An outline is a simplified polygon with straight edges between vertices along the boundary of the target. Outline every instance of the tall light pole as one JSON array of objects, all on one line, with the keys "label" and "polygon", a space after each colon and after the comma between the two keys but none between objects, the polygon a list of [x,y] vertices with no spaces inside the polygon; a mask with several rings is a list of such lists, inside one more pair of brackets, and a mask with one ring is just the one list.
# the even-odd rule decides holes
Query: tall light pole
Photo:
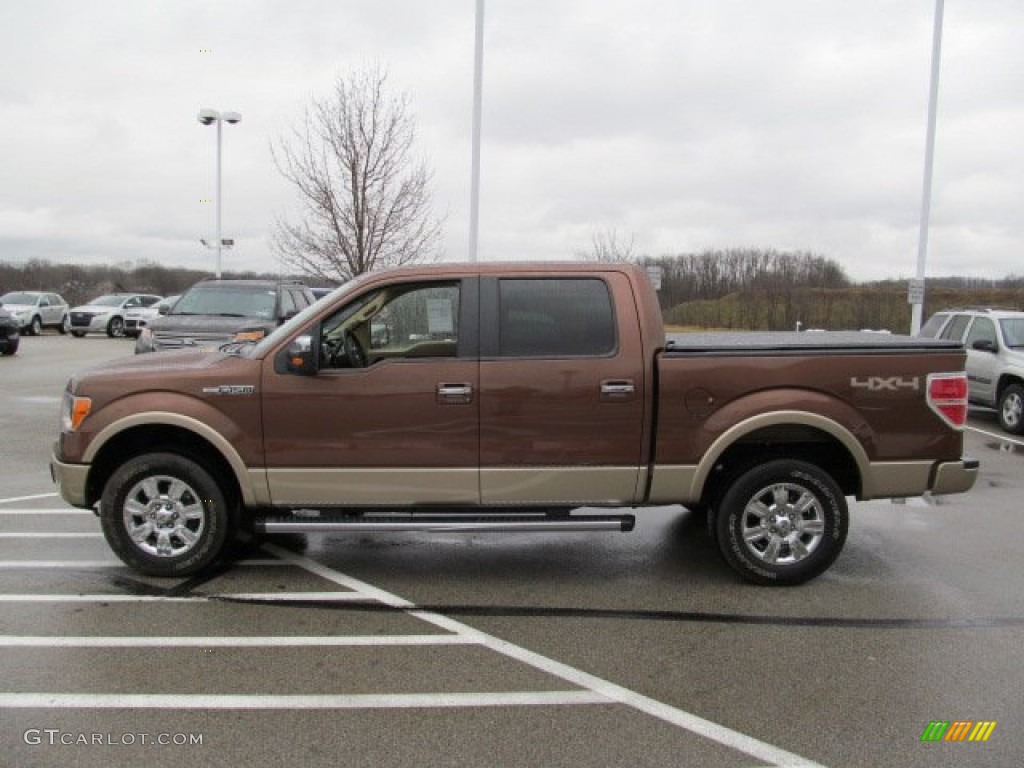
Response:
[{"label": "tall light pole", "polygon": [[474,79],[474,96],[472,130],[472,158],[471,181],[469,259],[472,263],[477,261],[479,208],[481,119],[482,107],[483,49],[484,0],[476,0]]},{"label": "tall light pole", "polygon": [[216,122],[217,138],[216,163],[216,267],[215,277],[219,279],[221,275],[221,254],[223,242],[221,228],[222,199],[221,188],[221,178],[222,134],[221,125],[223,121],[233,125],[241,121],[241,115],[236,112],[221,112],[211,109],[201,109],[197,116],[198,121],[205,126]]},{"label": "tall light pole", "polygon": [[910,333],[915,336],[921,329],[925,291],[925,271],[929,231],[937,105],[938,97],[944,0],[936,0],[932,52],[924,174],[921,211],[919,227],[919,238],[916,277],[910,282],[909,299],[912,306],[911,328]]}]

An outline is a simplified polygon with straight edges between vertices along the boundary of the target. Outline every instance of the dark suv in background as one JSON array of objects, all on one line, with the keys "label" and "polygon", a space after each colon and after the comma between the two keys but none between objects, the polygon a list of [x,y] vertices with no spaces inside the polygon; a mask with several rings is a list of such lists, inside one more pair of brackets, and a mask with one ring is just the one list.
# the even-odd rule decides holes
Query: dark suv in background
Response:
[{"label": "dark suv in background", "polygon": [[168,312],[153,320],[141,332],[136,342],[135,353],[180,349],[211,351],[230,341],[257,341],[285,321],[314,302],[315,298],[307,286],[297,281],[245,280],[205,280],[187,290]]}]

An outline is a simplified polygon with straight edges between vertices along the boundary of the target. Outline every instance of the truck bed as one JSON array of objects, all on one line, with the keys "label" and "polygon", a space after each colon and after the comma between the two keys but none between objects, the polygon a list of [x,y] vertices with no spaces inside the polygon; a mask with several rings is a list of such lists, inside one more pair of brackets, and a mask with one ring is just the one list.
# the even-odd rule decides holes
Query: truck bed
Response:
[{"label": "truck bed", "polygon": [[902,335],[857,331],[796,332],[792,331],[761,332],[711,332],[666,334],[667,343],[665,355],[669,357],[703,355],[761,355],[798,354],[897,353],[901,354],[956,351],[962,346],[959,342]]}]

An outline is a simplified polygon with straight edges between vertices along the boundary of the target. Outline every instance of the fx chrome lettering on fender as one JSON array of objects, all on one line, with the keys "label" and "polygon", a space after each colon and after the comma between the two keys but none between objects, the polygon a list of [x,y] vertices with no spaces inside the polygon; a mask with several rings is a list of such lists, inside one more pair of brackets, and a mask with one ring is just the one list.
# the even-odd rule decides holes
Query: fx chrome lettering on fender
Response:
[{"label": "fx chrome lettering on fender", "polygon": [[920,391],[920,377],[907,377],[895,376],[893,377],[883,377],[851,378],[850,383],[851,387],[857,389],[864,389],[871,392],[890,391],[897,391],[903,389],[908,389],[916,391]]},{"label": "fx chrome lettering on fender", "polygon": [[202,390],[205,394],[228,395],[252,395],[255,391],[255,385],[220,385],[215,387],[206,387]]}]

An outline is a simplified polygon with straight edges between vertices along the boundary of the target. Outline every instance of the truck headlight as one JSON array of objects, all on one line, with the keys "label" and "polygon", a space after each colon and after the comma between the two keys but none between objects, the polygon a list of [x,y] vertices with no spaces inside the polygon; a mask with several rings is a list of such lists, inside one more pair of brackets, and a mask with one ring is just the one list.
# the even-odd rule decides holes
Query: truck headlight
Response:
[{"label": "truck headlight", "polygon": [[75,432],[91,410],[92,402],[90,398],[77,396],[67,391],[63,395],[61,411],[61,428],[63,432],[70,433]]}]

